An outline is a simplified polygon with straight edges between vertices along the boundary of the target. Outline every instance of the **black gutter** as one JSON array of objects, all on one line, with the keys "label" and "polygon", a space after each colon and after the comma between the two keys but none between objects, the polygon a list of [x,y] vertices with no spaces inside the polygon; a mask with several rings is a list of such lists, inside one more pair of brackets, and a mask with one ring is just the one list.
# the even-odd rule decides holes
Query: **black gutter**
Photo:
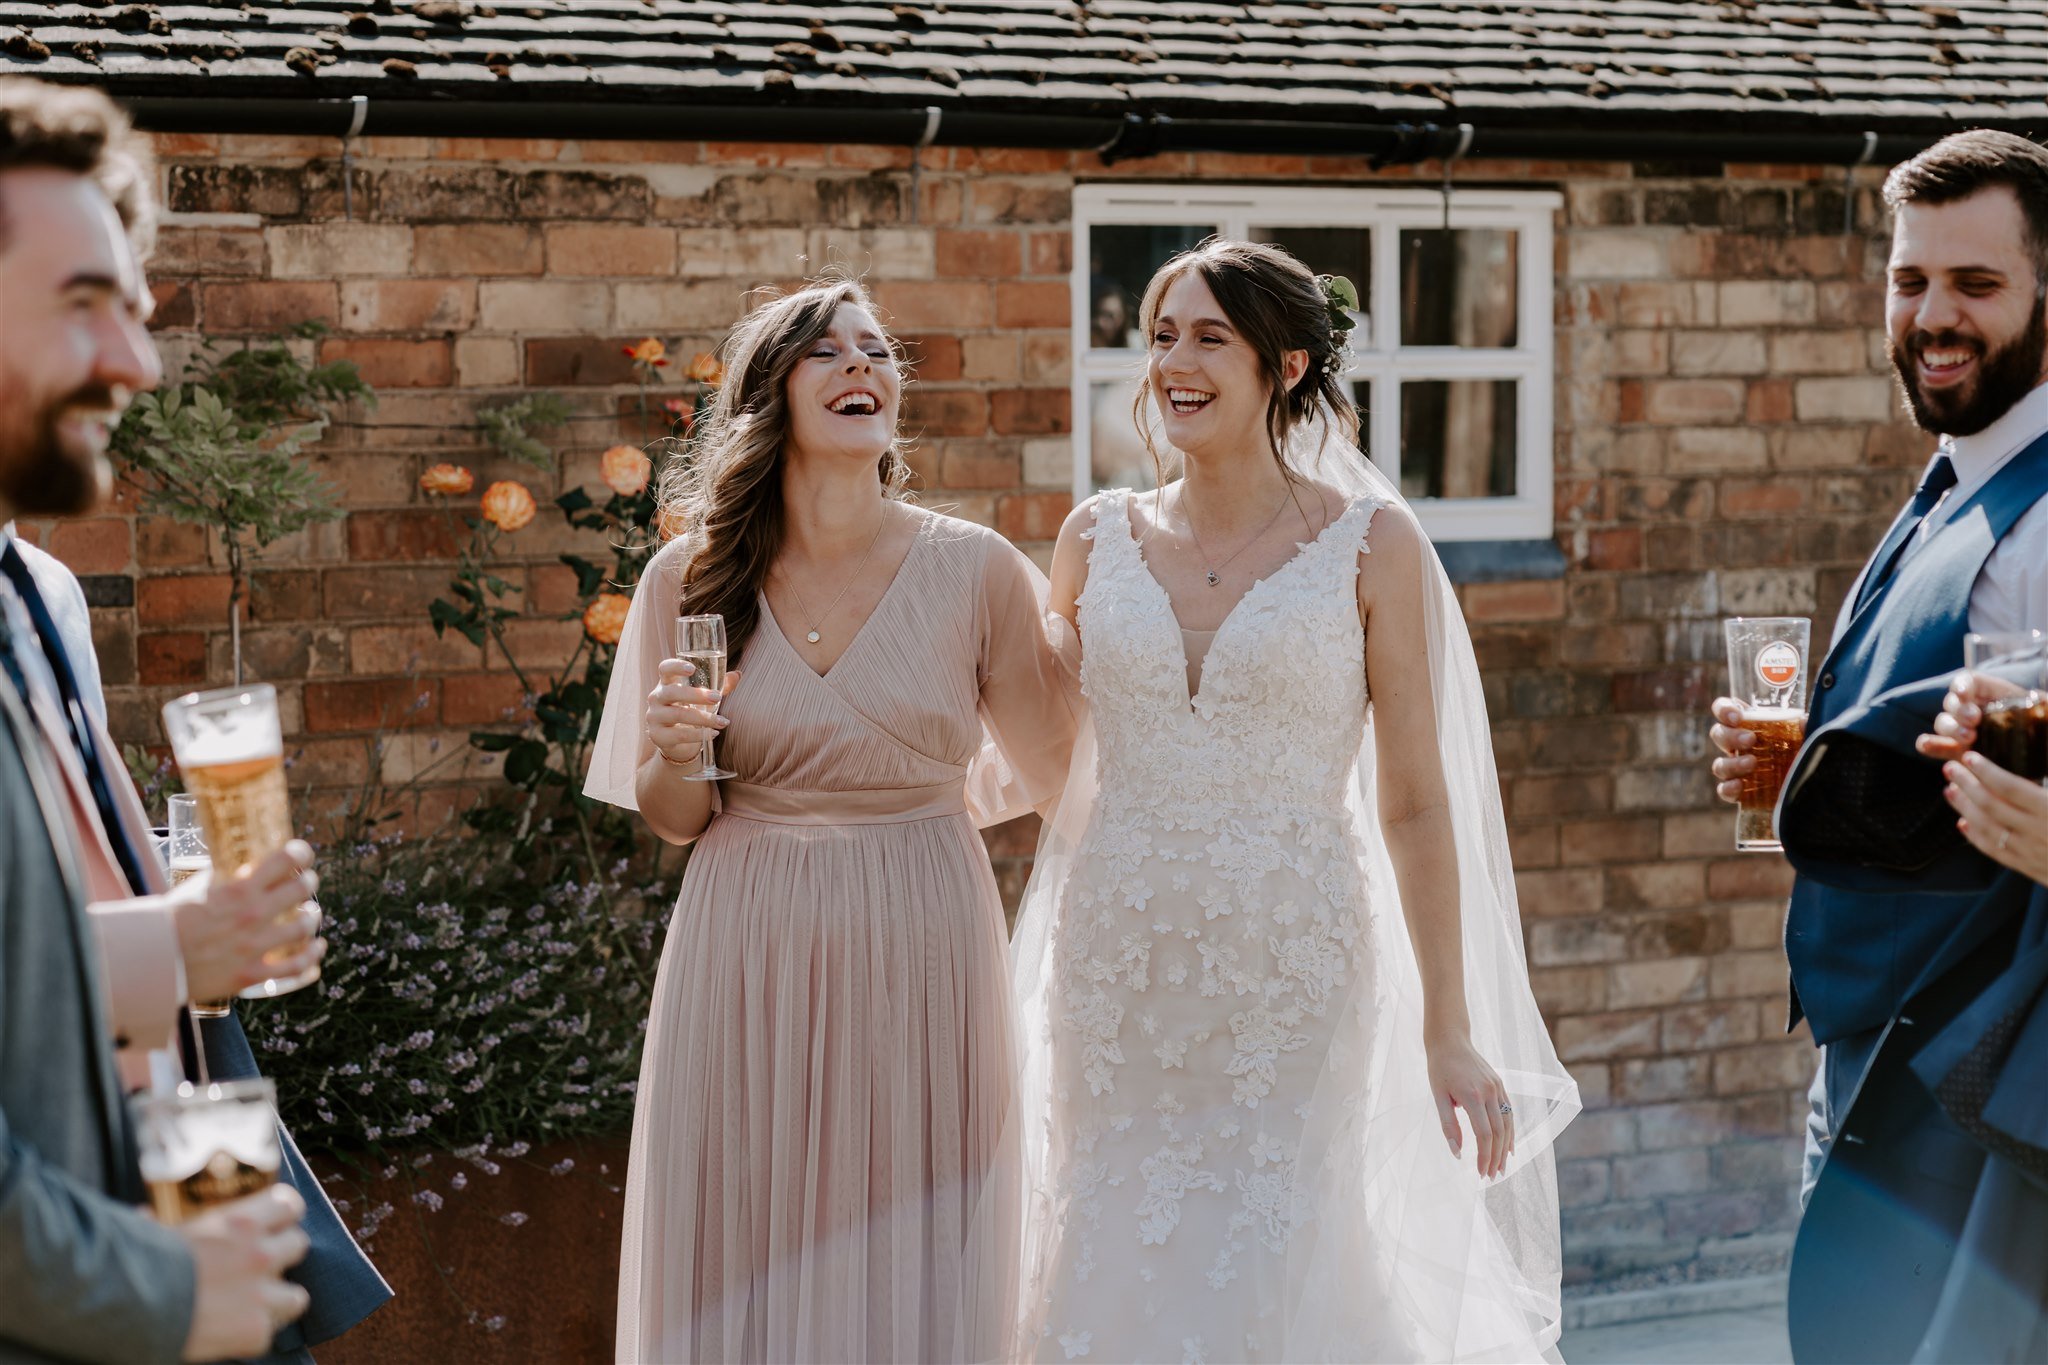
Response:
[{"label": "black gutter", "polygon": [[143,97],[123,101],[141,126],[164,132],[406,136],[525,137],[619,140],[696,140],[834,142],[903,146],[940,145],[1101,151],[1109,162],[1167,152],[1222,152],[1356,156],[1386,165],[1411,163],[1444,156],[1585,161],[1717,161],[1830,165],[1898,162],[1930,144],[1941,132],[1787,131],[1759,132],[1709,127],[1663,130],[1423,122],[1349,123],[1269,119],[1082,116],[964,109],[554,101],[506,103],[364,97],[355,99]]}]

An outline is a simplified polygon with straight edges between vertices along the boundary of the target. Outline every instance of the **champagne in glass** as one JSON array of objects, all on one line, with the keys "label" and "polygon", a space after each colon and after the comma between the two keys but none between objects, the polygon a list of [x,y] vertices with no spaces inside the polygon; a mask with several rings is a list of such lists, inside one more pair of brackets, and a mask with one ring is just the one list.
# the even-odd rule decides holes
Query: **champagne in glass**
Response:
[{"label": "champagne in glass", "polygon": [[[274,689],[265,683],[246,688],[191,694],[164,705],[164,719],[185,784],[196,800],[212,868],[221,877],[243,875],[254,864],[283,846],[293,836]],[[291,978],[270,978],[241,992],[243,999],[266,999],[296,990],[319,979],[317,965]],[[291,947],[276,951],[289,956]]]},{"label": "champagne in glass", "polygon": [[1783,784],[1804,741],[1810,622],[1805,618],[1732,618],[1724,623],[1730,674],[1731,695],[1744,705],[1742,727],[1754,733],[1754,769],[1743,781],[1738,806],[1737,849],[1747,851],[1775,851],[1782,847],[1774,828],[1775,809]]},{"label": "champagne in glass", "polygon": [[[167,846],[167,872],[170,885],[176,886],[209,869],[211,864],[199,819],[197,798],[189,793],[170,796],[168,804],[169,836]],[[231,1000],[199,1001],[190,1002],[190,1010],[196,1016],[206,1018],[224,1017],[230,1012]]]},{"label": "champagne in glass", "polygon": [[[695,671],[691,680],[694,685],[723,693],[727,652],[723,616],[711,614],[678,617],[676,656],[689,662]],[[735,773],[718,767],[714,754],[714,739],[707,738],[703,745],[702,765],[698,771],[685,774],[686,780],[706,781],[736,777]]]},{"label": "champagne in glass", "polygon": [[277,1181],[282,1160],[272,1081],[255,1078],[200,1086],[185,1083],[168,1092],[139,1096],[136,1102],[139,1163],[155,1216],[165,1225],[177,1225],[212,1207],[261,1191]]}]

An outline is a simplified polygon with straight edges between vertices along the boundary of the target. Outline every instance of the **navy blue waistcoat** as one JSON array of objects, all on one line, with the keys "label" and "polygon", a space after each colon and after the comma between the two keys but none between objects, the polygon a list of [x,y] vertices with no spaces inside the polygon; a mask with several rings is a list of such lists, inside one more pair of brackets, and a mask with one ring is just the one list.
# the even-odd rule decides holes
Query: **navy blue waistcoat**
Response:
[{"label": "navy blue waistcoat", "polygon": [[[2022,514],[2048,493],[2048,434],[2036,439],[1958,507],[1864,602],[1820,666],[1812,691],[1806,741],[1793,781],[1817,744],[1873,711],[1877,699],[1906,687],[1939,682],[1963,667],[1970,593],[1989,555]],[[1792,1020],[1808,1017],[1816,1041],[1824,1043],[1882,1026],[1957,932],[2008,879],[1991,880],[1988,889],[1900,891],[1895,878],[1857,887],[1854,873],[1824,883],[1808,873],[1789,833],[1786,848],[1801,871],[1794,884],[1784,938],[1792,976]],[[1926,761],[1927,796],[1946,816],[1937,764]]]}]

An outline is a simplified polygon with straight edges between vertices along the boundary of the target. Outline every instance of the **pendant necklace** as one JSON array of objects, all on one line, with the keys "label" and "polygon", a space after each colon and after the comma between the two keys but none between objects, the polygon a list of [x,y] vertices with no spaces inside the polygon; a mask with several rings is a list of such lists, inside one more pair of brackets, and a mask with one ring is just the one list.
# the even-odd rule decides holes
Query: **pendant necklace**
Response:
[{"label": "pendant necklace", "polygon": [[[844,586],[824,611],[810,621],[805,638],[811,643],[818,643],[821,638],[819,625],[839,603],[864,569],[871,558],[880,536],[887,523],[888,513],[885,505],[875,533],[860,563],[846,581]],[[791,576],[784,570],[782,576],[797,604],[800,614],[809,617],[809,611]]]},{"label": "pendant necklace", "polygon": [[1221,563],[1211,563],[1197,532],[1192,514],[1186,503],[1185,482],[1180,489],[1179,500],[1199,556],[1204,562],[1206,569],[1205,580],[1211,588],[1220,583],[1220,571],[1266,534],[1279,519],[1293,498],[1292,489],[1287,490],[1274,514],[1264,526]]}]

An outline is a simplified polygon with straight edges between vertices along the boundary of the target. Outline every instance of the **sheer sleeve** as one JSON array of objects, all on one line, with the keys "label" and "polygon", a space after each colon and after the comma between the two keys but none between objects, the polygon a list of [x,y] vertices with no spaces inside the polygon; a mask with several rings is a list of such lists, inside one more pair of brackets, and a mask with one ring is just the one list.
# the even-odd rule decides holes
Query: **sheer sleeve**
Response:
[{"label": "sheer sleeve", "polygon": [[673,654],[673,634],[681,588],[681,570],[686,541],[680,538],[659,550],[648,564],[635,589],[613,663],[601,724],[593,745],[583,793],[589,798],[631,810],[638,810],[635,782],[638,769],[655,753],[644,720],[647,695],[657,683],[659,662]]},{"label": "sheer sleeve", "polygon": [[983,827],[1022,815],[1058,794],[1066,778],[1076,727],[1079,642],[1068,622],[1047,609],[1049,583],[1032,562],[1007,541],[993,535],[983,569],[978,617],[980,711],[985,743],[969,771],[966,796],[970,814]]}]

